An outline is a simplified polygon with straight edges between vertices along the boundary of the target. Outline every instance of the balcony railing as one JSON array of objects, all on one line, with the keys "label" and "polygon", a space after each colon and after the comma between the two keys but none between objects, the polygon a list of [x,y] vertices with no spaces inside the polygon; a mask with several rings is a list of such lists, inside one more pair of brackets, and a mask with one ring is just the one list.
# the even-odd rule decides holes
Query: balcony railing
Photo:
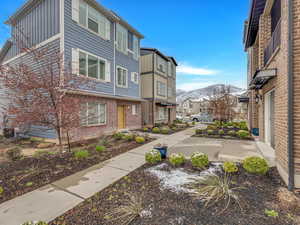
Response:
[{"label": "balcony railing", "polygon": [[264,62],[265,66],[267,64],[274,53],[280,45],[281,41],[281,21],[279,21],[276,27],[268,44],[264,51]]}]

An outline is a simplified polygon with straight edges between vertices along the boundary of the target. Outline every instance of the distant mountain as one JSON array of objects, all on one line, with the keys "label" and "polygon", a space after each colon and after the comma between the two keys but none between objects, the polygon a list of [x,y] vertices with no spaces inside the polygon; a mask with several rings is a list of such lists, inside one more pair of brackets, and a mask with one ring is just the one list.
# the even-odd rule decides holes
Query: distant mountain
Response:
[{"label": "distant mountain", "polygon": [[188,99],[199,100],[203,98],[207,98],[215,93],[215,91],[220,90],[225,87],[229,87],[232,94],[236,94],[239,95],[245,92],[246,92],[246,90],[232,85],[217,84],[215,85],[211,85],[207,87],[190,91],[187,92],[183,90],[177,90],[177,102],[180,103]]}]

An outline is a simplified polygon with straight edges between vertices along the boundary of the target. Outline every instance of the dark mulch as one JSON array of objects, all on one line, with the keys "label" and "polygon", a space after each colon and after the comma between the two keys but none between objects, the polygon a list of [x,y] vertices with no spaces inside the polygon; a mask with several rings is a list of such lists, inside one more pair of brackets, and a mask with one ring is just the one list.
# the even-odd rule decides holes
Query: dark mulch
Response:
[{"label": "dark mulch", "polygon": [[[278,190],[285,186],[275,168],[271,169],[267,176],[258,176],[246,174],[241,167],[239,174],[233,175],[232,179],[234,184],[245,188],[238,191],[243,211],[241,211],[237,204],[232,202],[227,210],[220,214],[224,207],[224,202],[220,202],[206,209],[203,202],[187,193],[177,193],[167,190],[161,190],[158,179],[144,171],[149,166],[144,166],[130,174],[76,207],[50,223],[50,225],[123,225],[125,221],[117,220],[112,220],[107,217],[107,213],[111,212],[123,205],[125,200],[129,198],[125,193],[135,193],[136,195],[143,196],[143,202],[145,209],[151,208],[152,217],[148,218],[137,218],[129,225],[230,225],[293,225],[297,224],[294,219],[288,218],[289,212],[295,218],[300,215],[299,208],[293,209],[287,209],[287,205],[281,204],[277,196]],[[279,218],[267,217],[265,214],[265,209],[275,209],[279,214]],[[190,166],[186,166],[186,170],[191,170]]]},{"label": "dark mulch", "polygon": [[[70,152],[51,154],[47,154],[36,157],[27,157],[17,161],[11,162],[4,162],[0,164],[0,186],[5,190],[0,196],[0,203],[16,197],[31,191],[65,177],[87,168],[104,161],[140,146],[142,146],[134,141],[130,142],[123,140],[115,140],[111,138],[106,148],[106,150],[100,153],[95,151],[95,145],[91,145],[94,140],[85,141],[80,143],[76,143],[73,147],[77,147],[80,149],[84,149],[89,151],[89,156],[87,159],[77,160],[74,158],[74,154]],[[148,139],[145,144],[150,142],[154,139]]]}]

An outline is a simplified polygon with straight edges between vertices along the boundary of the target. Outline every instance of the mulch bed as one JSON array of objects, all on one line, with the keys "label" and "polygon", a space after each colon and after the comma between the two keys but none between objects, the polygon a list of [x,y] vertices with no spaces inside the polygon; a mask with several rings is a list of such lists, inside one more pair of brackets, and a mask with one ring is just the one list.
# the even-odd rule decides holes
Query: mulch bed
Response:
[{"label": "mulch bed", "polygon": [[[101,152],[95,152],[95,145],[91,145],[91,143],[96,143],[91,140],[74,144],[73,147],[88,150],[90,154],[88,158],[79,160],[75,159],[74,154],[70,152],[50,154],[44,154],[40,156],[32,157],[26,157],[20,160],[12,162],[4,162],[0,164],[0,186],[5,190],[0,196],[0,203],[1,203],[31,191],[65,177],[104,161],[133,149],[142,145],[137,143],[134,141],[129,142],[124,140],[115,140],[111,137],[105,151]],[[145,144],[151,142],[153,139],[148,138]]]},{"label": "mulch bed", "polygon": [[214,134],[209,135],[207,134],[196,134],[191,137],[195,137],[210,138],[216,139],[217,138],[221,139],[236,140],[245,140],[252,141],[256,140],[252,137],[249,137],[241,138],[237,136],[224,135],[220,135],[216,133]]},{"label": "mulch bed", "polygon": [[[123,225],[125,220],[111,220],[108,214],[116,209],[120,208],[128,198],[128,193],[135,193],[135,195],[143,196],[143,205],[145,209],[150,209],[152,216],[143,218],[137,217],[129,225],[236,225],[293,225],[298,224],[295,218],[300,215],[299,209],[299,205],[294,208],[279,199],[277,194],[279,189],[285,188],[285,186],[276,169],[272,168],[266,176],[249,175],[240,167],[240,173],[232,176],[233,184],[243,187],[238,193],[242,207],[242,212],[234,201],[231,202],[228,208],[225,212],[221,213],[224,208],[224,202],[220,202],[213,206],[206,208],[201,200],[190,194],[182,192],[178,193],[168,190],[160,188],[160,182],[158,178],[148,173],[145,169],[151,167],[146,165],[138,169],[99,193],[87,200],[50,223],[50,225]],[[269,217],[265,215],[265,209],[275,209],[279,214],[278,218]],[[185,171],[191,170],[190,166],[186,165]]]},{"label": "mulch bed", "polygon": [[193,126],[189,126],[189,127],[178,128],[175,130],[170,129],[169,133],[168,134],[160,133],[153,133],[151,129],[148,129],[150,130],[146,132],[141,129],[140,129],[136,131],[141,132],[145,134],[156,134],[167,135],[171,135],[185,130],[192,127]]}]

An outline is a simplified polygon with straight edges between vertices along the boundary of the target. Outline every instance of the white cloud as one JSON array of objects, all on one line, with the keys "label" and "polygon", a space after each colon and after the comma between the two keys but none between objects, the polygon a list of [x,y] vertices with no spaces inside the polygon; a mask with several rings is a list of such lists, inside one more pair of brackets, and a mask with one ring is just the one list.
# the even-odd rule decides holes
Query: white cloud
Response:
[{"label": "white cloud", "polygon": [[217,74],[218,72],[217,70],[213,70],[197,67],[190,66],[186,64],[179,64],[179,66],[177,68],[177,73],[181,74],[198,75],[210,75]]},{"label": "white cloud", "polygon": [[206,87],[212,85],[216,84],[218,82],[203,81],[205,82],[198,81],[198,82],[182,83],[177,84],[177,89],[180,89],[186,91],[190,91]]}]

